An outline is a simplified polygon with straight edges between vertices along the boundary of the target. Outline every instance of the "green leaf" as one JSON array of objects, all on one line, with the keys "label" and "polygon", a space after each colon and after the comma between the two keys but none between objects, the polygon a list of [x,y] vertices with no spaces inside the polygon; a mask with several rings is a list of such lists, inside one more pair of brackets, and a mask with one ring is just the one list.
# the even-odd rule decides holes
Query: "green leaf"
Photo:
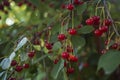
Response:
[{"label": "green leaf", "polygon": [[54,43],[52,50],[56,50],[60,49],[62,45],[61,44],[60,42],[55,42],[57,43]]},{"label": "green leaf", "polygon": [[87,8],[87,3],[85,3],[77,7],[78,14],[82,14]]},{"label": "green leaf", "polygon": [[22,61],[26,61],[28,58],[27,54],[23,52],[21,53],[20,54],[20,60]]},{"label": "green leaf", "polygon": [[54,79],[58,79],[57,78],[60,72],[64,66],[64,60],[60,60],[54,67],[51,73],[51,75]]},{"label": "green leaf", "polygon": [[75,49],[76,48],[80,48],[84,46],[86,42],[85,43],[85,39],[79,36],[72,36],[71,39],[72,43]]},{"label": "green leaf", "polygon": [[2,72],[0,72],[0,77],[6,72],[4,71]]},{"label": "green leaf", "polygon": [[120,51],[112,50],[109,51],[105,54],[100,57],[98,64],[98,69],[97,69],[98,71],[101,67],[102,68],[104,69],[106,74],[110,74],[111,73],[117,68],[120,63]]},{"label": "green leaf", "polygon": [[35,60],[33,64],[35,64],[40,61],[44,59],[50,55],[45,54],[47,55],[44,55],[39,58],[40,59]]},{"label": "green leaf", "polygon": [[11,62],[9,58],[4,58],[0,64],[0,65],[2,68],[3,69],[7,69],[11,66],[10,65]]},{"label": "green leaf", "polygon": [[2,79],[3,80],[7,80],[7,71]]},{"label": "green leaf", "polygon": [[83,34],[91,33],[94,29],[92,26],[84,26],[78,30],[78,33]]},{"label": "green leaf", "polygon": [[40,51],[41,50],[41,46],[39,45],[33,45],[33,46],[35,50]]}]

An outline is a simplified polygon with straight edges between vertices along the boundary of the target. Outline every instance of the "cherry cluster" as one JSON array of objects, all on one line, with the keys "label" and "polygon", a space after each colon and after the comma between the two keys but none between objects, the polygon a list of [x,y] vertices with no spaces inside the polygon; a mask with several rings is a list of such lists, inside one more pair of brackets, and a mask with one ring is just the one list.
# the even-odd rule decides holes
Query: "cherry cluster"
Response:
[{"label": "cherry cluster", "polygon": [[10,2],[7,0],[3,0],[0,4],[0,11],[2,11],[6,14],[8,14],[8,11],[4,9],[6,8],[4,7],[9,7],[10,6]]},{"label": "cherry cluster", "polygon": [[[11,68],[12,66],[13,68],[16,72],[20,72],[24,69],[28,69],[30,67],[29,63],[26,63],[22,64],[22,65],[15,60],[12,60],[11,64]],[[35,56],[35,52],[33,51],[32,51],[27,54],[30,59],[31,59]],[[16,80],[16,78],[10,77],[9,80]]]},{"label": "cherry cluster", "polygon": [[73,10],[75,8],[74,5],[82,5],[84,2],[80,0],[74,0],[73,3],[70,3],[66,5],[64,4],[61,5],[61,8],[64,9]]},{"label": "cherry cluster", "polygon": [[103,33],[107,32],[109,27],[112,23],[113,22],[109,19],[102,20],[104,21],[102,22],[100,21],[100,17],[98,16],[94,16],[90,17],[90,18],[86,20],[86,24],[92,26],[93,26],[97,29],[94,31],[94,34],[98,37],[102,36]]},{"label": "cherry cluster", "polygon": [[18,2],[18,6],[20,6],[20,8],[23,4],[27,4],[26,5],[34,10],[36,9],[36,6],[29,1],[27,0],[20,0],[22,1]]}]

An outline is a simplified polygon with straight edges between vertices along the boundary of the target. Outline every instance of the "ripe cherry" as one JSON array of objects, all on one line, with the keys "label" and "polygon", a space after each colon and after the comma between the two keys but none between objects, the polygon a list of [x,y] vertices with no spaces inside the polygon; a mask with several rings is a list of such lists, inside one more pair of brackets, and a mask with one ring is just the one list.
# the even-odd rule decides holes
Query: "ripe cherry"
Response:
[{"label": "ripe cherry", "polygon": [[82,28],[83,26],[84,25],[80,24],[76,27],[78,28]]},{"label": "ripe cherry", "polygon": [[98,28],[100,29],[99,30],[102,32],[107,32],[108,30],[108,26],[102,26]]},{"label": "ripe cherry", "polygon": [[108,45],[110,41],[109,40],[105,40],[104,44],[107,45]]},{"label": "ripe cherry", "polygon": [[66,38],[65,34],[59,34],[58,36],[58,40],[62,41],[66,39]]},{"label": "ripe cherry", "polygon": [[68,45],[66,51],[70,53],[71,52],[73,52],[73,48],[69,46]]},{"label": "ripe cherry", "polygon": [[29,67],[29,64],[27,63],[22,65],[24,66],[23,67],[26,69],[30,68]]},{"label": "ripe cherry", "polygon": [[117,44],[119,43],[115,43],[110,47],[113,49],[117,49],[119,45]]},{"label": "ripe cherry", "polygon": [[40,41],[37,39],[35,39],[33,43],[35,45],[40,45]]},{"label": "ripe cherry", "polygon": [[57,64],[59,60],[57,59],[55,59],[54,62],[54,64]]},{"label": "ripe cherry", "polygon": [[73,62],[77,62],[78,60],[78,58],[77,57],[73,55],[69,55],[69,60]]},{"label": "ripe cherry", "polygon": [[52,48],[52,44],[50,43],[46,43],[45,46],[48,50],[51,50]]},{"label": "ripe cherry", "polygon": [[3,4],[0,4],[0,10],[4,10],[4,8]]},{"label": "ripe cherry", "polygon": [[10,2],[7,1],[9,0],[4,0],[3,3],[4,6],[10,6]]},{"label": "ripe cherry", "polygon": [[23,70],[23,66],[17,65],[15,68],[15,69],[17,72],[21,72]]},{"label": "ripe cherry", "polygon": [[68,68],[67,71],[68,74],[72,74],[74,72],[74,68]]},{"label": "ripe cherry", "polygon": [[15,80],[17,79],[12,77],[7,80]]},{"label": "ripe cherry", "polygon": [[33,58],[35,54],[35,53],[36,52],[32,51],[28,53],[28,57],[31,58]]},{"label": "ripe cherry", "polygon": [[61,55],[63,59],[68,59],[69,57],[69,53],[67,52],[63,52]]},{"label": "ripe cherry", "polygon": [[100,23],[100,17],[98,16],[95,16],[91,17],[93,20],[93,25],[99,25]]},{"label": "ripe cherry", "polygon": [[76,29],[72,28],[74,29],[69,29],[68,31],[70,35],[76,35],[77,33]]},{"label": "ripe cherry", "polygon": [[74,5],[73,4],[69,4],[65,7],[69,10],[73,10],[74,9]]},{"label": "ripe cherry", "polygon": [[18,5],[20,8],[23,4],[23,2],[19,2]]},{"label": "ripe cherry", "polygon": [[92,18],[94,22],[98,22],[100,19],[100,17],[98,16],[93,16],[90,18]]},{"label": "ripe cherry", "polygon": [[107,51],[108,50],[105,49],[101,50],[101,54],[105,54]]},{"label": "ripe cherry", "polygon": [[67,62],[65,61],[64,63],[64,67],[66,67],[67,66]]},{"label": "ripe cherry", "polygon": [[17,65],[17,61],[16,60],[12,60],[11,65],[12,66],[13,66]]},{"label": "ripe cherry", "polygon": [[100,37],[102,34],[102,32],[98,29],[97,28],[94,32],[94,34],[98,37]]},{"label": "ripe cherry", "polygon": [[62,9],[65,9],[66,7],[65,3],[64,5],[63,3],[61,6]]},{"label": "ripe cherry", "polygon": [[103,25],[108,26],[110,26],[112,24],[112,20],[108,19],[106,19],[103,21]]},{"label": "ripe cherry", "polygon": [[74,0],[74,4],[79,5],[80,1],[78,0]]},{"label": "ripe cherry", "polygon": [[93,25],[93,20],[94,19],[90,18],[86,20],[86,24],[89,25]]}]

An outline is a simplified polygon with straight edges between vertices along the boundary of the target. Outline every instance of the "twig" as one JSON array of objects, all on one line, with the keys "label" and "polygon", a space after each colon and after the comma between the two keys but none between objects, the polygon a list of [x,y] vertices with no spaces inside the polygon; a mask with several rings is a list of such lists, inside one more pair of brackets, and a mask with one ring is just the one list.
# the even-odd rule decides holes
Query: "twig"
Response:
[{"label": "twig", "polygon": [[7,80],[9,80],[9,78],[13,75],[15,71],[13,70],[9,76],[8,76]]},{"label": "twig", "polygon": [[103,0],[103,2],[106,13],[111,20],[112,22],[112,26],[116,34],[116,35],[120,37],[120,35],[117,30],[114,24],[114,22],[112,18],[109,10],[108,9],[107,5],[106,0]]}]

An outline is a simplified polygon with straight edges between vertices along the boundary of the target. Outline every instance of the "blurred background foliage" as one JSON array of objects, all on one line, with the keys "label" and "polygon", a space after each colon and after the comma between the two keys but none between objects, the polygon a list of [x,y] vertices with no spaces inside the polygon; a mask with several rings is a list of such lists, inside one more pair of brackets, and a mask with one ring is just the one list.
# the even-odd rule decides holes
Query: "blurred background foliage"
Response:
[{"label": "blurred background foliage", "polygon": [[[54,36],[52,41],[55,42],[55,38],[56,36],[55,34],[61,25],[61,23],[59,23],[61,19],[61,16],[65,17],[68,13],[68,11],[61,8],[61,4],[67,4],[68,2],[68,0],[45,0],[45,2],[41,0],[28,0],[33,4],[26,4],[20,5],[21,0],[9,0],[10,2],[10,6],[8,7],[5,6],[3,12],[1,9],[0,12],[0,60],[9,55],[14,49],[19,39],[21,39],[21,37],[26,36],[31,40],[36,32],[40,32],[41,31],[47,27],[51,26],[51,25],[53,22],[55,27],[51,30],[53,31],[52,35]],[[89,63],[88,68],[86,63],[86,67],[81,69],[80,73],[78,70],[78,74],[70,75],[71,79],[73,78],[73,80],[117,80],[116,75],[117,77],[120,76],[115,74],[120,74],[120,72],[116,73],[117,72],[114,72],[110,75],[104,75],[104,71],[101,70],[98,75],[96,71],[99,57],[100,57],[100,54],[96,54],[95,47],[96,47],[93,40],[93,36],[92,38],[91,35],[87,34],[85,38],[88,45],[87,45],[79,51],[77,52],[80,53],[80,61],[82,65],[82,62],[87,62]],[[53,67],[54,64],[48,59],[45,59],[46,63],[47,69],[48,72],[46,74],[43,64],[39,64],[39,65],[36,64],[32,66],[31,67],[29,71],[25,71],[24,73],[28,78],[23,80],[45,80],[47,79],[43,79],[46,75],[52,78],[47,80],[53,80],[53,78],[49,75],[51,70],[51,66]],[[78,7],[78,12],[79,18],[76,17],[75,26],[76,26],[81,23],[84,25],[85,25],[85,21],[88,17],[93,15],[95,14],[94,10],[95,8],[95,4],[99,1],[97,0],[84,0],[84,1],[89,3],[89,4],[81,6]],[[120,16],[120,4],[119,6],[120,0],[108,0],[109,9],[112,16],[113,20],[115,20],[117,24],[116,24],[119,28],[120,30]],[[91,51],[87,53],[87,50],[85,50],[85,47],[90,46],[92,45],[93,49],[91,49]],[[65,80],[60,78],[64,77],[63,76],[63,74],[58,74],[61,76],[56,80]],[[19,52],[19,53],[23,51],[23,53],[28,50],[24,47],[24,49]],[[77,76],[76,79],[73,77],[71,76]],[[1,4],[3,0],[0,0],[0,2]],[[1,69],[0,69],[1,72],[3,70]],[[87,40],[91,40],[90,42]],[[116,71],[120,71],[119,69]],[[22,73],[19,75],[23,75]],[[32,77],[33,79],[29,78]],[[32,7],[29,6],[33,5],[32,6]],[[92,43],[92,44],[90,43],[91,41]],[[80,68],[82,67],[80,66],[79,66]],[[79,76],[80,78],[77,77]],[[118,79],[119,80],[120,80],[120,78]]]}]

